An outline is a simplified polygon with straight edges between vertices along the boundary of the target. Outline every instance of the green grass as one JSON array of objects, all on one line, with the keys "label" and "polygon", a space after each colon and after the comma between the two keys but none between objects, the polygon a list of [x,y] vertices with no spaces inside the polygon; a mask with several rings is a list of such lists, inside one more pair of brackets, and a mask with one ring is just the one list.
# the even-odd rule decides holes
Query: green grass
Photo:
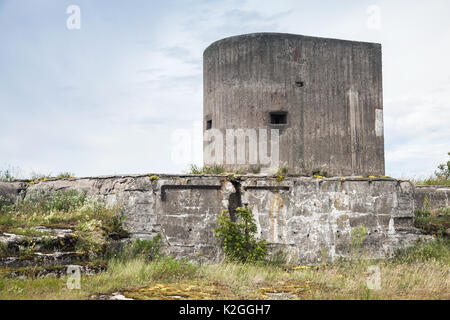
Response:
[{"label": "green grass", "polygon": [[[272,257],[272,261],[257,264],[231,262],[197,265],[184,260],[177,260],[169,256],[160,256],[158,241],[137,241],[126,248],[123,254],[114,255],[108,260],[106,271],[90,276],[82,275],[81,290],[69,290],[66,285],[67,277],[53,278],[39,278],[28,272],[25,277],[12,278],[0,271],[0,300],[7,299],[89,299],[98,295],[120,292],[128,296],[143,299],[169,299],[171,295],[194,299],[206,298],[215,299],[265,299],[275,292],[283,292],[295,299],[450,299],[450,241],[445,231],[449,228],[450,208],[445,208],[438,210],[417,210],[415,224],[426,234],[434,235],[435,240],[418,244],[405,250],[399,251],[393,259],[376,261],[345,259],[312,266],[286,266],[284,255]],[[37,226],[73,228],[78,236],[77,247],[80,251],[101,250],[111,234],[123,233],[119,207],[107,208],[104,204],[75,191],[60,191],[51,195],[29,192],[26,198],[13,205],[0,201],[0,231],[8,231],[30,236],[36,235],[33,228]],[[371,290],[367,288],[367,270],[373,264],[381,270],[381,290]],[[201,172],[219,172],[221,168],[203,170],[196,168]],[[0,245],[0,256],[6,253],[6,248]],[[360,232],[353,236],[357,247]],[[153,251],[153,258],[148,257]]]},{"label": "green grass", "polygon": [[74,178],[75,174],[70,172],[62,172],[56,175],[57,180],[58,179],[70,178]]},{"label": "green grass", "polygon": [[19,171],[20,171],[18,168],[10,166],[8,166],[4,169],[0,169],[0,182],[10,182],[16,180],[17,176],[19,175]]},{"label": "green grass", "polygon": [[[120,292],[126,296],[139,299],[171,299],[175,296],[185,299],[269,299],[271,294],[283,293],[294,299],[439,299],[446,300],[450,299],[449,287],[450,283],[450,240],[441,238],[428,242],[422,242],[398,253],[393,259],[373,261],[365,260],[342,259],[313,266],[289,266],[285,264],[228,262],[197,265],[185,260],[177,260],[169,256],[156,255],[150,260],[147,253],[159,251],[159,238],[155,237],[152,241],[139,240],[124,248],[125,254],[118,254],[109,259],[107,270],[98,274],[89,276],[81,275],[81,290],[69,290],[66,285],[68,277],[52,278],[40,278],[33,275],[35,270],[21,270],[27,276],[20,278],[11,278],[0,272],[0,300],[7,299],[92,299],[101,294],[110,295],[115,292]],[[371,290],[367,289],[368,270],[370,266],[376,266],[380,269],[381,290]]]},{"label": "green grass", "polygon": [[106,260],[122,261],[122,262],[135,259],[145,259],[149,261],[159,260],[162,256],[160,255],[161,247],[160,238],[161,240],[161,234],[157,234],[152,240],[145,240],[137,239],[132,242],[131,241],[125,244],[119,248],[111,248],[106,251],[104,256]]},{"label": "green grass", "polygon": [[[54,176],[50,173],[41,173],[32,171],[28,176],[23,179],[36,182],[45,179],[55,178],[58,179],[69,178],[73,178],[76,174],[66,171],[67,172],[62,172]],[[21,169],[17,167],[10,166],[6,166],[4,169],[0,169],[0,182],[10,182],[21,179]]]},{"label": "green grass", "polygon": [[99,293],[111,293],[120,290],[143,287],[156,282],[162,282],[188,280],[193,278],[197,271],[198,267],[183,260],[176,260],[170,257],[150,262],[144,259],[135,259],[127,261],[111,260],[108,264],[107,271],[91,276],[82,276],[81,283],[81,290],[69,290],[66,285],[67,281],[67,277],[55,278],[36,278],[32,277],[20,278],[9,278],[4,276],[0,276],[0,300],[11,299],[89,299],[91,295]]},{"label": "green grass", "polygon": [[0,243],[0,257],[2,257],[7,256],[8,252],[8,248],[6,244],[4,243]]},{"label": "green grass", "polygon": [[419,209],[415,211],[415,226],[420,229],[421,229],[423,233],[436,236],[443,237],[450,237],[447,231],[450,227],[450,207],[445,207],[447,208],[442,208],[433,210],[427,209]]},{"label": "green grass", "polygon": [[33,193],[29,192],[26,198],[19,200],[16,204],[0,206],[0,231],[28,235],[32,235],[34,227],[41,226],[53,228],[69,228],[73,229],[78,240],[76,245],[78,249],[84,251],[90,250],[97,251],[101,250],[108,239],[109,235],[113,233],[121,235],[125,233],[122,227],[122,220],[119,218],[120,212],[118,207],[108,208],[102,203],[96,200],[89,198],[83,193],[79,193],[73,190],[68,191],[60,191],[54,192],[51,196],[37,192]]},{"label": "green grass", "polygon": [[223,166],[215,164],[215,165],[200,167],[194,164],[193,163],[190,167],[190,169],[189,173],[192,174],[224,174],[225,172],[225,170]]},{"label": "green grass", "polygon": [[37,181],[39,180],[48,179],[52,177],[52,174],[50,173],[44,174],[46,173],[32,172],[29,177],[29,180]]},{"label": "green grass", "polygon": [[450,239],[446,238],[437,238],[437,239],[423,243],[418,244],[407,249],[399,252],[393,261],[400,264],[405,263],[409,264],[418,263],[425,263],[431,261],[442,263],[442,265],[447,267],[447,270],[450,265]]},{"label": "green grass", "polygon": [[49,236],[50,234],[51,233],[39,231],[32,227],[14,227],[12,228],[8,228],[8,232],[18,235],[21,235],[27,237],[40,237]]},{"label": "green grass", "polygon": [[[450,299],[449,284],[449,268],[448,261],[441,258],[417,259],[411,257],[420,257],[415,253],[409,252],[407,262],[401,260],[349,263],[339,262],[326,265],[310,266],[301,266],[289,269],[267,265],[246,264],[230,262],[197,266],[184,260],[178,260],[168,257],[152,261],[139,258],[126,261],[110,260],[107,271],[91,276],[81,276],[81,290],[69,290],[66,286],[66,277],[54,279],[50,278],[14,278],[0,277],[0,299],[88,299],[94,295],[122,292],[127,296],[143,299],[167,299],[167,290],[180,290],[185,294],[184,298],[198,299],[204,297],[212,299],[266,299],[269,292],[283,292],[291,294],[293,299],[441,299],[446,300]],[[370,265],[375,265],[380,269],[381,283],[381,290],[367,290],[367,270]],[[212,296],[210,288],[215,288]]]},{"label": "green grass", "polygon": [[70,172],[63,172],[56,174],[58,175],[54,175],[51,173],[43,174],[45,173],[40,173],[32,172],[28,180],[32,181],[37,182],[44,180],[44,181],[48,179],[63,179],[74,178],[75,174]]},{"label": "green grass", "polygon": [[450,179],[443,177],[430,176],[429,178],[423,179],[412,178],[411,181],[414,185],[419,186],[450,186]]}]

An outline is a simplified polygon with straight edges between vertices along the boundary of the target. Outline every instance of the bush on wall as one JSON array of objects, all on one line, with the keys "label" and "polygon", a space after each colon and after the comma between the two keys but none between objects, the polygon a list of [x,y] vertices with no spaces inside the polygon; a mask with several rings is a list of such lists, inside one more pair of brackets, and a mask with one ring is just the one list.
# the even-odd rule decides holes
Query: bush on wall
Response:
[{"label": "bush on wall", "polygon": [[257,227],[253,215],[251,207],[238,207],[236,210],[236,221],[232,221],[228,213],[228,211],[224,210],[218,219],[218,226],[215,230],[215,234],[220,240],[222,249],[223,249],[228,260],[243,262],[248,262],[252,263],[264,260],[267,254],[267,245],[265,240],[260,240],[255,237],[257,231]]}]

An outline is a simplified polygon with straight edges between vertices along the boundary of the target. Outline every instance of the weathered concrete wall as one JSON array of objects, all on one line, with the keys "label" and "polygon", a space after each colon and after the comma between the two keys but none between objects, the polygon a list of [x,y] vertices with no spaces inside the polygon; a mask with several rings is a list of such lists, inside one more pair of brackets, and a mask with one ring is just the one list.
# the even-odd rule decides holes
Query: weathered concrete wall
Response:
[{"label": "weathered concrete wall", "polygon": [[426,209],[424,202],[426,196],[429,202],[429,209],[433,210],[448,207],[450,206],[450,187],[446,186],[416,186],[415,189],[414,195],[415,209]]},{"label": "weathered concrete wall", "polygon": [[[385,171],[384,152],[381,45],[377,44],[276,33],[256,33],[226,38],[213,43],[204,51],[204,133],[207,121],[212,121],[212,129],[222,130],[225,138],[225,129],[255,129],[264,128],[280,130],[280,161],[287,164],[293,174],[318,168],[328,172],[331,176],[370,175],[383,176]],[[287,125],[270,124],[270,112],[287,112]],[[248,166],[228,164],[224,156],[226,167],[232,170]]]},{"label": "weathered concrete wall", "polygon": [[26,184],[19,182],[7,182],[9,183],[4,182],[0,182],[0,201],[13,202],[14,202],[19,195],[19,194],[21,190],[24,186]]},{"label": "weathered concrete wall", "polygon": [[[363,246],[371,258],[389,257],[398,249],[411,245],[421,237],[413,226],[414,201],[412,184],[407,181],[388,179],[333,178],[329,179],[301,178],[287,178],[280,182],[268,177],[254,176],[237,176],[231,180],[226,176],[183,176],[161,175],[159,180],[152,181],[147,176],[128,176],[51,180],[29,186],[21,196],[27,196],[35,192],[49,193],[58,190],[75,189],[104,200],[109,206],[119,203],[126,218],[125,224],[134,237],[149,239],[161,231],[167,252],[180,257],[213,260],[220,258],[222,254],[213,232],[218,217],[223,209],[232,209],[237,202],[229,200],[236,197],[236,188],[240,190],[239,200],[244,205],[251,205],[257,222],[259,236],[268,241],[272,249],[281,248],[297,263],[310,263],[319,261],[325,251],[332,258],[350,255],[351,229],[363,225],[369,230]],[[8,193],[17,194],[22,185],[16,183]]]}]

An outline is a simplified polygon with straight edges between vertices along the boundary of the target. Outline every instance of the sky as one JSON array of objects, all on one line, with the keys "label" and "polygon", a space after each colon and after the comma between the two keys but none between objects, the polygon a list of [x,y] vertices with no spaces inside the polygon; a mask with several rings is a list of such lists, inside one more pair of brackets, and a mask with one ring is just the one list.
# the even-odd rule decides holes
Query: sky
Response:
[{"label": "sky", "polygon": [[[381,43],[383,52],[383,80],[386,174],[394,177],[419,178],[431,175],[439,164],[447,160],[450,149],[450,11],[450,2],[446,0],[414,1],[350,1],[253,0],[219,1],[158,1],[140,0],[118,1],[96,0],[0,0],[0,168],[13,167],[19,175],[25,176],[31,173],[53,174],[71,172],[79,176],[144,173],[182,173],[187,171],[190,163],[202,164],[201,142],[203,50],[214,41],[233,35],[257,32],[281,32],[341,39]],[[181,132],[188,136],[182,143],[189,151],[180,157],[175,150],[180,143],[177,138]],[[66,11],[72,4],[79,8],[79,20],[74,18],[74,11]]]}]

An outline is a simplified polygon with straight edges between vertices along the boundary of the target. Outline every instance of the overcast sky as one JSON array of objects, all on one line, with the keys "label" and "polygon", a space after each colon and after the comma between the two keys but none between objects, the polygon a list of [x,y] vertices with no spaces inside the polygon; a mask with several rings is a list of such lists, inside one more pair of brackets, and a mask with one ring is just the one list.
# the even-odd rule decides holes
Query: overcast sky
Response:
[{"label": "overcast sky", "polygon": [[[194,158],[172,159],[174,144],[170,137],[181,129],[191,131],[193,151],[201,140],[202,98],[202,55],[205,48],[216,40],[233,35],[256,32],[279,32],[381,43],[383,47],[384,112],[386,165],[386,174],[397,177],[423,177],[431,174],[439,163],[444,162],[450,149],[450,1],[330,1],[271,0],[227,1],[159,1],[137,0],[124,1],[92,0],[67,1],[59,0],[0,0],[0,168],[10,165],[21,168],[23,176],[31,172],[50,173],[69,171],[81,176],[127,173],[183,173],[191,162],[201,163],[201,151]],[[68,5],[78,5],[81,11],[80,29],[67,29]]]}]

